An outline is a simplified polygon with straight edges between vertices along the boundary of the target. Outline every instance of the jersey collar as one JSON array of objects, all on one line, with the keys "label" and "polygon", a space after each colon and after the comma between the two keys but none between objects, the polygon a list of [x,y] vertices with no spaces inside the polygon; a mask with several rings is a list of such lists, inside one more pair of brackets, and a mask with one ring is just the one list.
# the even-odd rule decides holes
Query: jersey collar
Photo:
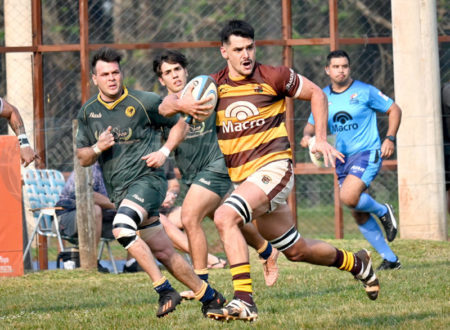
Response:
[{"label": "jersey collar", "polygon": [[119,103],[125,98],[128,96],[128,90],[125,85],[124,87],[123,85],[123,93],[120,98],[119,98],[115,101],[111,103],[108,103],[102,100],[99,93],[97,97],[98,101],[102,104],[109,110],[111,110]]},{"label": "jersey collar", "polygon": [[337,92],[332,89],[332,84],[329,85],[330,90],[330,94],[341,94],[345,92],[352,86],[355,81],[354,79],[353,79],[350,85],[344,90],[340,92]]}]

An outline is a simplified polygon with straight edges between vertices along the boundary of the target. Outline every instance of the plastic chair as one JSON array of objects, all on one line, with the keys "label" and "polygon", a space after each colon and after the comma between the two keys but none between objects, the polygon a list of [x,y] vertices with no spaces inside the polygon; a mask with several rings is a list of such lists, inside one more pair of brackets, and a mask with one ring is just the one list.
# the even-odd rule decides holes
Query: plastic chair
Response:
[{"label": "plastic chair", "polygon": [[[67,251],[63,244],[63,240],[69,241],[73,244],[77,244],[77,240],[60,234],[58,218],[56,214],[57,207],[55,207],[65,183],[64,175],[60,171],[45,169],[25,169],[22,173],[23,183],[23,194],[25,203],[29,208],[33,215],[35,222],[35,226],[23,254],[23,260],[25,260],[26,256],[30,251],[31,244],[37,234],[49,237],[56,237],[58,241],[60,251]],[[97,260],[101,259],[105,245],[106,245],[113,268],[113,273],[118,274],[118,272],[109,242],[114,241],[114,238],[105,238],[101,237]]]}]

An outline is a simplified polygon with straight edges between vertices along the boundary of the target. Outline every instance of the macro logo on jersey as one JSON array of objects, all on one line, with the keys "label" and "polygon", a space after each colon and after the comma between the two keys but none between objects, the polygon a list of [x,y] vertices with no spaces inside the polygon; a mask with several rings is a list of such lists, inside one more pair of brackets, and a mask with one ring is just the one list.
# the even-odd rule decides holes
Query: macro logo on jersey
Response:
[{"label": "macro logo on jersey", "polygon": [[291,70],[285,67],[274,67],[257,64],[251,76],[233,80],[229,75],[227,68],[212,76],[217,81],[219,98],[216,113],[216,121],[218,142],[226,163],[230,177],[233,182],[239,182],[244,180],[250,175],[266,164],[281,159],[290,159],[292,154],[285,124],[285,117],[286,113],[285,96],[293,97],[300,90],[301,78]]},{"label": "macro logo on jersey", "polygon": [[136,112],[136,109],[132,106],[130,106],[126,108],[125,112],[126,116],[131,117],[133,117]]},{"label": "macro logo on jersey", "polygon": [[331,127],[331,131],[333,134],[337,132],[347,131],[354,130],[358,129],[359,125],[356,123],[352,122],[353,120],[352,116],[348,113],[344,111],[338,111],[333,117],[333,123]]},{"label": "macro logo on jersey", "polygon": [[255,116],[259,114],[259,112],[255,105],[249,102],[245,101],[239,101],[231,104],[226,108],[225,113],[225,117],[230,118],[234,117],[241,121],[244,121],[249,117]]},{"label": "macro logo on jersey", "polygon": [[222,129],[224,133],[237,132],[258,126],[262,126],[265,122],[264,117],[256,120],[246,120],[252,117],[259,115],[259,111],[255,105],[249,102],[245,101],[238,101],[229,105],[226,109],[224,114],[226,119],[236,118],[240,122],[234,122],[230,120],[223,121],[222,125]]}]

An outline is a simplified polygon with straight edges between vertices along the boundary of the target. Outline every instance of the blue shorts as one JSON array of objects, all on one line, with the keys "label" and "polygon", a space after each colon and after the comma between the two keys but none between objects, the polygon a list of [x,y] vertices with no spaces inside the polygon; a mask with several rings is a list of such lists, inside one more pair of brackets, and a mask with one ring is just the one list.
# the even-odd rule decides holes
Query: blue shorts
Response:
[{"label": "blue shorts", "polygon": [[365,183],[366,187],[369,187],[371,182],[374,180],[380,169],[382,164],[382,160],[380,156],[380,150],[367,150],[362,152],[354,154],[346,158],[344,164],[336,158],[336,172],[340,186],[342,186],[343,182],[348,175],[353,175],[361,179]]}]

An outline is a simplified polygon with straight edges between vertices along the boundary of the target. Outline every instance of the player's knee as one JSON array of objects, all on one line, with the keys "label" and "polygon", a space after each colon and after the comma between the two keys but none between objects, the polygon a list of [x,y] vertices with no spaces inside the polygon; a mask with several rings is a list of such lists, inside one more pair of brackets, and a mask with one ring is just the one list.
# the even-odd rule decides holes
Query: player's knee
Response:
[{"label": "player's knee", "polygon": [[118,242],[126,249],[127,249],[135,243],[138,237],[136,233],[138,225],[142,222],[143,216],[141,212],[137,209],[133,207],[127,206],[121,206],[118,210],[113,222],[113,234]]},{"label": "player's knee", "polygon": [[298,242],[292,246],[288,249],[284,250],[283,253],[289,261],[298,262],[306,261],[307,254],[304,246]]},{"label": "player's knee", "polygon": [[242,219],[231,209],[224,205],[222,205],[215,211],[214,216],[214,222],[219,232],[223,232],[226,231],[233,226],[242,222]]},{"label": "player's knee", "polygon": [[341,202],[348,207],[353,208],[355,208],[358,203],[359,199],[360,198],[355,198],[355,197],[349,194],[341,194],[340,197]]},{"label": "player's knee", "polygon": [[216,211],[214,215],[214,220],[218,228],[221,227],[232,226],[236,224],[243,225],[251,222],[252,218],[252,208],[242,195],[234,193],[227,198],[224,202]]},{"label": "player's knee", "polygon": [[161,246],[157,248],[159,249],[152,249],[152,252],[155,258],[163,264],[165,265],[169,263],[171,255],[176,252],[174,250],[174,249],[169,246]]},{"label": "player's knee", "polygon": [[198,219],[200,218],[194,214],[189,212],[184,212],[186,213],[182,213],[181,219],[182,227],[189,231],[191,229],[199,226],[202,219]]},{"label": "player's knee", "polygon": [[368,221],[370,214],[365,212],[360,212],[353,210],[352,211],[352,216],[354,217],[355,221],[358,225],[362,225],[366,223]]},{"label": "player's knee", "polygon": [[305,259],[304,252],[304,241],[301,237],[295,226],[290,227],[285,233],[277,238],[270,241],[271,245],[276,248],[284,254],[289,260],[294,261],[301,261]]}]

